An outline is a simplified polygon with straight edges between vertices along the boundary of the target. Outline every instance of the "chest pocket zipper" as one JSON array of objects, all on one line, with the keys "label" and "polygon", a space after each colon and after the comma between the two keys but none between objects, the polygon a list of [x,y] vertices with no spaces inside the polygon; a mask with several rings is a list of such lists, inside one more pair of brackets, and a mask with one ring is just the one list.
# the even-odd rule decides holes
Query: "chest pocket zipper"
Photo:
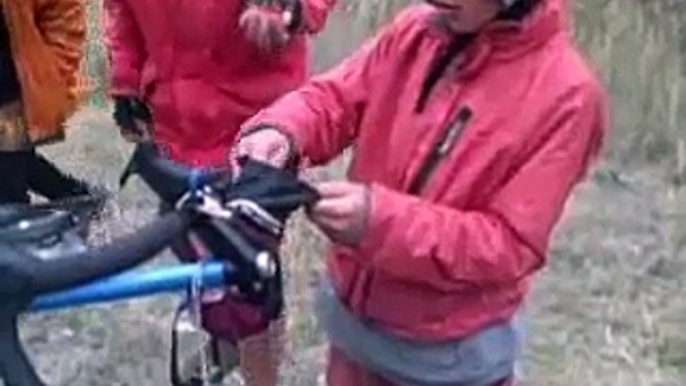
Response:
[{"label": "chest pocket zipper", "polygon": [[464,129],[469,123],[473,115],[472,110],[468,107],[462,107],[458,113],[455,119],[448,127],[443,134],[435,144],[410,187],[409,193],[414,194],[420,194],[427,184],[435,169],[439,166],[441,162],[450,152],[455,145]]}]

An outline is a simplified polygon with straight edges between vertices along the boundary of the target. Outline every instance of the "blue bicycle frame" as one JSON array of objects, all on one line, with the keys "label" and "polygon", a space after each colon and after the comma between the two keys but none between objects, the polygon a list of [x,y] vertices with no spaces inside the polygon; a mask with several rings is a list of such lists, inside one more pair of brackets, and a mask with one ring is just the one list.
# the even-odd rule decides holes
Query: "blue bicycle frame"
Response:
[{"label": "blue bicycle frame", "polygon": [[145,271],[130,271],[71,289],[40,296],[33,302],[28,312],[38,312],[62,309],[149,296],[165,293],[185,291],[190,287],[194,280],[199,279],[204,289],[218,288],[227,285],[234,268],[226,262],[210,261],[202,263],[189,263],[153,269]]}]

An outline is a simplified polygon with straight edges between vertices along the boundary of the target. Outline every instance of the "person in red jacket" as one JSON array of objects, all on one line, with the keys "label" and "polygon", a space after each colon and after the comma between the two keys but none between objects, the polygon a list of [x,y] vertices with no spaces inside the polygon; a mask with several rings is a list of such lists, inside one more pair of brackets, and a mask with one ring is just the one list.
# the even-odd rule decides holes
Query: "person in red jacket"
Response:
[{"label": "person in red jacket", "polygon": [[337,0],[238,0],[200,3],[192,0],[170,1],[150,0],[105,0],[105,33],[111,65],[110,92],[115,101],[115,119],[126,138],[138,140],[149,135],[172,159],[194,166],[206,166],[220,164],[226,160],[226,148],[233,140],[244,120],[285,93],[301,85],[308,75],[308,50],[310,35],[322,30]]},{"label": "person in red jacket", "polygon": [[321,200],[307,211],[310,218],[333,242],[317,310],[331,343],[327,377],[329,386],[384,386],[408,384],[426,386],[489,386],[513,383],[522,342],[520,316],[533,276],[545,266],[552,232],[574,187],[582,181],[599,155],[610,122],[605,91],[593,70],[574,43],[566,0],[433,0],[406,8],[355,54],[255,115],[244,124],[232,157],[247,155],[279,166],[291,158],[304,167],[324,165],[350,147],[354,148],[347,180],[318,183]]},{"label": "person in red jacket", "polygon": [[[196,167],[219,166],[226,162],[227,150],[234,140],[240,126],[246,119],[284,94],[300,86],[308,75],[310,36],[321,31],[337,0],[238,0],[216,1],[181,0],[104,0],[105,34],[110,61],[110,93],[114,100],[114,119],[125,138],[131,141],[154,141],[164,156],[186,165]],[[231,327],[224,319],[230,318],[236,305],[226,298],[225,308],[215,304],[204,307],[205,328],[214,336],[207,349],[219,355],[210,355],[220,370],[220,378],[233,367],[241,356],[241,364],[249,368],[246,372],[254,386],[273,385],[276,380],[272,360],[262,360],[271,354],[260,349],[265,344],[258,339],[254,342],[255,350],[247,349],[236,350],[237,343]],[[197,376],[196,358],[192,358],[183,377],[188,381]],[[182,256],[187,245],[180,245],[174,250]]]}]

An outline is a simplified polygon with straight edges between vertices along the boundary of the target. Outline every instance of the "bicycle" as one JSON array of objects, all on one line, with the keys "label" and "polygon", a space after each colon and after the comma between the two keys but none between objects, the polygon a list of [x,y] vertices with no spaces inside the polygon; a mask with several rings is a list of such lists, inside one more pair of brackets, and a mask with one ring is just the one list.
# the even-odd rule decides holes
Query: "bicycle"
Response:
[{"label": "bicycle", "polygon": [[[18,316],[27,313],[45,312],[180,291],[185,291],[184,304],[189,306],[194,316],[198,316],[201,295],[204,291],[230,287],[246,301],[258,306],[267,318],[275,318],[283,309],[283,296],[280,261],[277,250],[287,220],[294,211],[317,201],[317,192],[291,172],[274,168],[251,159],[240,159],[241,171],[236,177],[230,170],[215,169],[197,170],[187,168],[161,157],[153,145],[141,144],[136,149],[122,177],[122,185],[132,174],[138,174],[163,202],[170,204],[172,209],[149,224],[104,246],[91,248],[73,240],[60,252],[44,253],[46,246],[63,244],[71,230],[70,213],[51,208],[11,208],[0,211],[0,278],[4,281],[0,293],[0,378],[8,386],[46,386],[26,355],[18,333]],[[182,262],[143,272],[135,269],[141,264],[154,258],[173,241],[192,233],[211,256],[199,262]],[[173,359],[170,368],[173,383],[177,382],[176,363]]]}]

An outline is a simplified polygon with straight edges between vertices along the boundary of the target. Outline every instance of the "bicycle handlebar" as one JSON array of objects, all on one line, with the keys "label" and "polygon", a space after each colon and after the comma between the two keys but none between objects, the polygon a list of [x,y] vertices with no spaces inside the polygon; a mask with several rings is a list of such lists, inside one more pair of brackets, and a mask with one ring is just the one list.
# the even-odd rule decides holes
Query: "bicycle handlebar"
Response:
[{"label": "bicycle handlebar", "polygon": [[[254,235],[256,229],[264,231],[280,241],[281,233],[273,233],[272,222],[283,222],[293,211],[319,198],[315,191],[289,173],[254,162],[249,163],[235,182],[227,170],[193,170],[161,158],[152,145],[142,145],[137,148],[122,177],[122,184],[133,173],[138,173],[163,202],[174,205],[172,210],[141,229],[101,247],[49,260],[43,260],[13,245],[10,239],[0,239],[0,318],[0,379],[8,386],[45,386],[28,359],[19,338],[17,323],[18,315],[28,310],[47,309],[66,294],[68,298],[78,292],[82,295],[95,288],[103,288],[103,283],[98,280],[120,274],[154,257],[176,239],[185,236],[191,228],[217,257],[230,261],[230,274],[222,277],[236,283],[242,291],[250,294],[256,287],[268,291],[276,291],[278,297],[282,297],[280,265],[264,274],[264,270],[260,268],[261,252],[255,245],[265,241]],[[118,290],[120,296],[140,296],[141,292],[132,291],[120,280],[118,285],[106,287],[111,291]],[[208,194],[213,201],[220,204],[214,213],[192,205],[203,205],[204,194]],[[179,200],[191,193],[202,192],[199,202],[189,202],[179,207]],[[257,298],[273,309],[282,305],[278,298],[275,303],[261,293]],[[84,303],[97,302],[107,297],[86,297]],[[232,202],[256,204],[226,208]],[[265,280],[263,286],[254,286],[255,281]],[[147,289],[152,293],[163,287],[157,287]]]},{"label": "bicycle handlebar", "polygon": [[[19,269],[24,274],[12,278],[12,286],[4,288],[0,297],[0,376],[7,386],[41,386],[45,385],[37,374],[27,357],[18,335],[17,317],[36,296],[73,287],[95,281],[101,278],[122,272],[152,258],[165,247],[174,237],[178,237],[190,223],[188,216],[178,211],[166,215],[133,234],[119,239],[88,254],[79,254],[53,260],[44,261],[28,255],[8,245],[4,245],[0,250],[2,261],[0,271],[5,275],[11,271]],[[13,263],[22,267],[12,267]]]}]

